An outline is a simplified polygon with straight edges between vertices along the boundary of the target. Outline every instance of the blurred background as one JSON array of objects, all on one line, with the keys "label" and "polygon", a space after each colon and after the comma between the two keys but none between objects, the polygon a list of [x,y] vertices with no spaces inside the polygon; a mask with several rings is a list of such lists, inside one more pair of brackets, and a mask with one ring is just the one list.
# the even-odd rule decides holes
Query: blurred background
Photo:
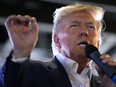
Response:
[{"label": "blurred background", "polygon": [[56,8],[58,8],[65,5],[70,4],[77,2],[92,4],[103,7],[106,11],[104,18],[104,20],[106,24],[106,29],[102,34],[103,40],[100,51],[102,53],[108,53],[111,55],[116,59],[116,22],[116,0],[0,0],[0,67],[4,62],[4,61],[12,49],[11,43],[9,42],[9,38],[5,27],[4,24],[4,23],[6,19],[9,15],[19,15],[17,14],[26,15],[30,15],[36,17],[39,25],[40,31],[39,35],[39,40],[37,44],[35,49],[33,51],[31,55],[32,60],[33,59],[40,60],[47,60],[52,58],[51,42],[51,38],[52,24],[53,24],[52,19],[53,21],[52,15]]}]

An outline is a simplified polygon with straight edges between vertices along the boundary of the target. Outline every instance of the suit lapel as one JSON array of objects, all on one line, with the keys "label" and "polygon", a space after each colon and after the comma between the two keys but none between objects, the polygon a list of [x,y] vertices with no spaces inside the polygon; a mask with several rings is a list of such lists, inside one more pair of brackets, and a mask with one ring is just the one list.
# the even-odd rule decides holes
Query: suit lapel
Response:
[{"label": "suit lapel", "polygon": [[101,87],[100,84],[99,82],[98,84],[98,77],[97,77],[93,75],[92,74],[91,82],[90,83],[91,87]]},{"label": "suit lapel", "polygon": [[65,70],[61,64],[57,59],[58,58],[54,58],[51,62],[48,62],[46,66],[47,70],[48,73],[53,83],[54,87],[72,87],[69,79],[67,75]]},{"label": "suit lapel", "polygon": [[[53,83],[54,87],[72,87],[72,86],[66,72],[64,68],[61,64],[57,59],[58,58],[54,58],[51,62],[46,63],[47,65],[46,66],[49,77],[50,75],[51,80]],[[89,87],[102,87],[99,85],[101,84],[97,82],[98,80],[98,78],[97,77],[92,75],[91,81],[90,84],[91,86]]]}]

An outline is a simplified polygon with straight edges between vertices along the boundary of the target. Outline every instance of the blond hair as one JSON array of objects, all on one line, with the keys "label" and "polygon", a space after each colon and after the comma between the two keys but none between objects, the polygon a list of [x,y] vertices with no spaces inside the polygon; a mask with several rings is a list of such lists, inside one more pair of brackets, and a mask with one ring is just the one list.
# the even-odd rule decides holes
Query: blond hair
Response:
[{"label": "blond hair", "polygon": [[[101,33],[102,26],[102,22],[101,24],[104,15],[104,11],[105,12],[103,8],[97,6],[84,4],[75,3],[75,4],[65,6],[55,10],[55,11],[53,15],[54,21],[53,19],[54,26],[53,24],[52,35],[52,47],[53,55],[56,55],[58,52],[58,50],[54,42],[54,36],[57,32],[58,29],[57,26],[62,20],[62,19],[68,15],[73,13],[76,12],[84,12],[82,11],[88,12],[92,15],[95,20],[99,22],[99,27],[98,27],[100,31],[100,35]],[[100,36],[101,39],[101,34]]]}]

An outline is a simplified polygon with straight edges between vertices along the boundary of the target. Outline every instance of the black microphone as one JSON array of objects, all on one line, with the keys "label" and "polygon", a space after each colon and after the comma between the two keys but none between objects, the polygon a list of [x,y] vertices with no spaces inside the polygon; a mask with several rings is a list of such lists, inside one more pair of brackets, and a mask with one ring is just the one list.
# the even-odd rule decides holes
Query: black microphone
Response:
[{"label": "black microphone", "polygon": [[108,65],[109,64],[102,63],[100,58],[101,54],[100,53],[96,47],[92,45],[87,45],[84,50],[85,52],[86,57],[87,57],[93,60],[104,72],[104,73],[112,79],[112,81],[116,83],[116,68],[113,67]]}]

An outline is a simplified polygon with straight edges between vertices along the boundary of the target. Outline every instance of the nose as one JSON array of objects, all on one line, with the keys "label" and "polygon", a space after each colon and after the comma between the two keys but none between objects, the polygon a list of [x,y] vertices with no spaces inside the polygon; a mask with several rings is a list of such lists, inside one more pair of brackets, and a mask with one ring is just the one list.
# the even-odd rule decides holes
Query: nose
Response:
[{"label": "nose", "polygon": [[79,37],[88,36],[88,32],[87,28],[83,28],[85,27],[81,28],[78,34]]},{"label": "nose", "polygon": [[82,36],[87,36],[87,33],[85,32],[81,32],[77,35]]}]

